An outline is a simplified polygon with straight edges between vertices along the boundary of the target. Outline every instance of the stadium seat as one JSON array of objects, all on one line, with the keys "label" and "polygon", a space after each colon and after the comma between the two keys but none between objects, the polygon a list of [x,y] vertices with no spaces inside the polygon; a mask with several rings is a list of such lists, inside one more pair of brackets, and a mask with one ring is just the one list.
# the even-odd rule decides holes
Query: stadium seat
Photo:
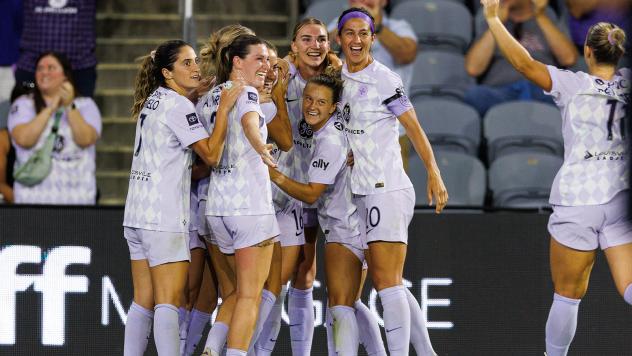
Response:
[{"label": "stadium seat", "polygon": [[463,55],[457,53],[437,51],[423,51],[417,54],[414,64],[414,69],[413,78],[411,84],[410,96],[419,95],[446,96],[451,96],[461,99],[468,86],[474,84],[474,79],[467,75],[464,65],[464,59]]},{"label": "stadium seat", "polygon": [[489,187],[492,192],[494,206],[499,207],[527,208],[549,206],[548,200],[553,180],[563,161],[560,157],[551,154],[533,153],[513,153],[499,158],[492,163],[489,170]]},{"label": "stadium seat", "polygon": [[472,37],[472,17],[466,6],[458,2],[441,0],[437,1],[424,0],[403,2],[392,9],[391,17],[406,20],[411,24],[418,38],[418,42],[422,45],[423,51],[435,49],[452,50],[464,53],[468,47]]},{"label": "stadium seat", "polygon": [[443,150],[457,151],[475,156],[477,155],[481,137],[481,120],[476,110],[466,104],[452,100],[440,98],[426,98],[418,96],[411,99],[418,118],[433,147]]},{"label": "stadium seat", "polygon": [[540,152],[563,156],[562,120],[559,109],[553,105],[530,101],[514,101],[494,106],[488,111],[483,120],[484,136],[487,140],[488,160],[492,162],[499,157],[514,152]]},{"label": "stadium seat", "polygon": [[[486,172],[482,163],[476,158],[463,153],[440,150],[435,150],[435,157],[441,173],[441,175],[449,195],[449,205],[458,206],[468,206],[483,207],[486,191]],[[416,153],[412,153],[409,159],[409,163],[408,174],[414,186],[416,193],[416,205],[421,206],[428,206],[426,190],[427,182],[427,172],[421,160]]]},{"label": "stadium seat", "polygon": [[345,0],[321,0],[317,1],[313,1],[306,10],[304,14],[303,13],[303,18],[308,17],[313,17],[319,19],[327,24],[333,19],[337,19],[340,14],[348,7],[348,2]]}]

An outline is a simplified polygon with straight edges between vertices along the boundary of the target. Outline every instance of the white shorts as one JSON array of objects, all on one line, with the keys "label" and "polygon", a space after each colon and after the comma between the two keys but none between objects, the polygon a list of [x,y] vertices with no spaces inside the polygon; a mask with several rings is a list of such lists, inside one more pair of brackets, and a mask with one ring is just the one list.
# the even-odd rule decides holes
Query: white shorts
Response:
[{"label": "white shorts", "polygon": [[632,243],[632,222],[627,213],[627,198],[630,190],[625,190],[618,193],[607,203],[598,205],[578,206],[553,206],[553,214],[549,217],[548,230],[552,237],[561,244],[576,250],[591,251],[599,247],[603,250],[625,244]]},{"label": "white shorts", "polygon": [[282,212],[277,213],[276,216],[280,232],[279,236],[279,240],[282,247],[305,245],[305,238],[303,226],[303,215],[302,208],[299,208],[288,213]]},{"label": "white shorts", "polygon": [[327,239],[325,243],[337,243],[343,246],[353,253],[357,257],[359,261],[365,264],[365,256],[363,247],[360,234],[356,237],[351,239]]},{"label": "white shorts", "polygon": [[308,228],[312,228],[317,227],[319,226],[317,210],[316,208],[303,208],[303,226]]},{"label": "white shorts", "polygon": [[368,243],[379,241],[408,243],[408,227],[412,219],[414,213],[415,199],[415,193],[413,187],[400,190],[370,195],[354,195],[353,202],[357,207],[362,222],[360,227],[363,244],[363,249],[368,249]]},{"label": "white shorts", "polygon": [[270,214],[268,215],[238,216],[207,216],[207,221],[221,251],[226,254],[232,254],[235,250],[253,246],[264,241],[279,235],[279,227],[275,215]]},{"label": "white shorts", "polygon": [[206,249],[206,246],[203,239],[200,236],[197,230],[195,231],[190,231],[189,234],[189,249],[192,250],[196,248],[199,248]]},{"label": "white shorts", "polygon": [[211,235],[210,226],[209,228],[208,222],[205,215],[206,205],[207,200],[206,199],[202,200],[199,200],[198,205],[197,215],[198,225],[198,234],[208,240],[210,239],[207,236]]},{"label": "white shorts", "polygon": [[186,261],[190,261],[190,254],[188,238],[188,234],[179,232],[166,232],[124,227],[124,236],[128,243],[131,260],[138,260],[147,259],[150,267],[172,262]]}]

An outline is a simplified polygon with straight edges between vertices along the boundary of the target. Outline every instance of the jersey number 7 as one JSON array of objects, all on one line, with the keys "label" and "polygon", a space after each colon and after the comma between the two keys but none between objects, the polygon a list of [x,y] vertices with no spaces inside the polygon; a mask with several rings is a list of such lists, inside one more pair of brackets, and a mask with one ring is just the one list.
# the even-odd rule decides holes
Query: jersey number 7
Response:
[{"label": "jersey number 7", "polygon": [[134,156],[138,156],[139,155],[142,144],[142,128],[147,115],[145,114],[141,114],[140,117],[140,126],[139,130],[140,130],[138,145],[135,151]]}]

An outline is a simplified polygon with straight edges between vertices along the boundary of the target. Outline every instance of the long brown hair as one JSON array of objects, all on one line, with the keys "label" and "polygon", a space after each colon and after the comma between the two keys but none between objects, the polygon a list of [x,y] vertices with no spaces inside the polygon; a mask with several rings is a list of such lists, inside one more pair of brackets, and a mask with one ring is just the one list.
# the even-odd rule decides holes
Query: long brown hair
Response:
[{"label": "long brown hair", "polygon": [[[40,61],[45,57],[50,56],[56,59],[59,63],[62,68],[64,76],[66,77],[67,81],[71,83],[75,91],[77,97],[82,94],[77,92],[77,88],[75,84],[74,80],[72,76],[72,70],[70,62],[64,54],[52,51],[48,51],[41,54],[36,61],[36,68]],[[35,81],[32,92],[36,110],[37,113],[41,112],[46,106],[46,103],[36,81]]]},{"label": "long brown hair", "polygon": [[169,70],[173,70],[173,65],[177,60],[181,48],[185,46],[191,47],[187,42],[180,40],[171,40],[161,43],[152,54],[142,57],[142,63],[136,77],[134,91],[134,102],[131,110],[133,117],[137,117],[150,94],[160,86],[165,86],[165,79],[162,73],[162,69],[165,68]]},{"label": "long brown hair", "polygon": [[237,24],[232,24],[223,27],[210,35],[200,51],[200,70],[203,78],[214,76],[217,74],[217,69],[220,61],[219,52],[229,45],[238,37],[242,35],[256,35],[250,28]]}]

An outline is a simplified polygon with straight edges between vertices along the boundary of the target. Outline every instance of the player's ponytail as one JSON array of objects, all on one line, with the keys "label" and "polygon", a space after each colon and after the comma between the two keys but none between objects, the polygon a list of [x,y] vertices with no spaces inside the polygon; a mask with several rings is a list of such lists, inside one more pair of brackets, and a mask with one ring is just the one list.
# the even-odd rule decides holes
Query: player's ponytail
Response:
[{"label": "player's ponytail", "polygon": [[230,45],[238,36],[245,35],[256,35],[250,28],[237,24],[232,24],[223,27],[220,29],[212,33],[200,51],[200,68],[202,77],[211,77],[217,75],[218,67],[222,58],[220,55],[221,50]]},{"label": "player's ponytail", "polygon": [[604,22],[600,22],[591,26],[588,32],[586,41],[586,45],[592,49],[596,62],[602,64],[608,64],[616,66],[625,53],[625,47],[626,35],[624,31],[614,24]]},{"label": "player's ponytail", "polygon": [[134,102],[131,111],[134,118],[138,116],[145,102],[151,93],[159,87],[165,85],[165,79],[162,73],[162,69],[165,68],[169,70],[173,70],[173,65],[177,60],[180,49],[182,47],[191,45],[181,40],[170,40],[161,44],[147,56],[140,57],[141,65],[135,80],[134,93]]}]

